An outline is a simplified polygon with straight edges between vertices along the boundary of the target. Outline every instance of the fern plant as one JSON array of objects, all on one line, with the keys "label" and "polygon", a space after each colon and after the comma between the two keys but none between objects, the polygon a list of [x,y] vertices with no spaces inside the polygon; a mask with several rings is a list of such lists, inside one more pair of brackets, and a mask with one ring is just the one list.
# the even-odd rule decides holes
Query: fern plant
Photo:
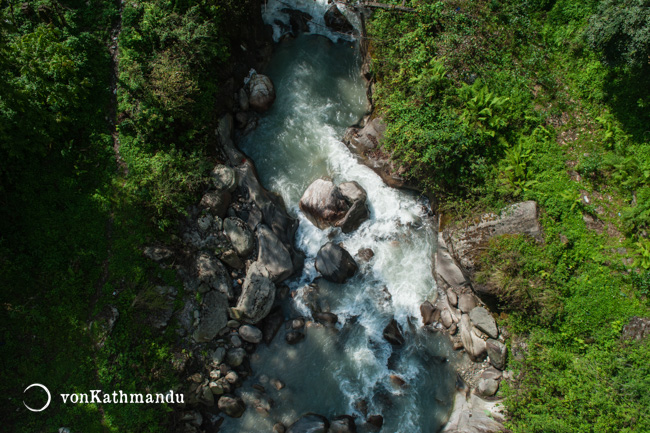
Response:
[{"label": "fern plant", "polygon": [[489,91],[487,85],[483,85],[480,80],[476,80],[473,85],[464,85],[459,91],[461,99],[464,101],[465,105],[460,117],[463,124],[469,128],[473,129],[482,134],[494,138],[499,131],[507,126],[507,122],[503,114],[509,105],[509,98],[497,96],[495,93]]}]

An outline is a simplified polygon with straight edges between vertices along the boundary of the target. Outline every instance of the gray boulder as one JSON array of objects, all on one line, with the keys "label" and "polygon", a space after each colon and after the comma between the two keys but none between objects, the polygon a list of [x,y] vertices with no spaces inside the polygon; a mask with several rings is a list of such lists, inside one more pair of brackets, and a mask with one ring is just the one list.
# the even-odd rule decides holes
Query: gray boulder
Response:
[{"label": "gray boulder", "polygon": [[239,334],[242,339],[250,343],[256,344],[261,342],[263,337],[262,331],[256,327],[249,325],[244,325],[239,328]]},{"label": "gray boulder", "polygon": [[227,395],[223,395],[225,396],[220,397],[218,403],[218,408],[225,414],[233,418],[238,418],[242,416],[246,408],[245,404],[240,398]]},{"label": "gray boulder", "polygon": [[323,179],[317,179],[307,188],[300,200],[299,205],[305,215],[313,224],[322,229],[335,225],[339,221],[343,219],[349,209],[349,206],[339,189],[332,181]]},{"label": "gray boulder", "polygon": [[273,282],[270,280],[268,271],[256,263],[249,267],[242,290],[242,291],[235,309],[244,321],[254,324],[258,322],[268,315],[272,307],[275,297],[276,288]]},{"label": "gray boulder", "polygon": [[226,354],[226,363],[230,366],[234,368],[240,366],[243,362],[246,356],[246,351],[242,348],[236,348],[229,350]]},{"label": "gray boulder", "polygon": [[263,112],[269,110],[276,98],[275,89],[271,79],[267,76],[260,74],[255,74],[250,80],[248,84],[249,100],[249,104],[250,108],[258,112]]},{"label": "gray boulder", "polygon": [[472,331],[473,327],[469,315],[463,314],[461,317],[459,329],[460,329],[460,335],[461,341],[466,351],[472,360],[480,360],[484,358],[486,350],[486,343]]},{"label": "gray boulder", "polygon": [[338,245],[328,241],[319,251],[316,258],[315,265],[316,269],[321,273],[326,280],[337,283],[342,283],[355,274],[358,268],[357,264],[349,253],[344,249]]},{"label": "gray boulder", "polygon": [[200,202],[200,206],[208,210],[213,216],[217,216],[223,218],[226,214],[231,198],[230,194],[226,191],[211,191],[204,194]]},{"label": "gray boulder", "polygon": [[476,301],[474,297],[470,294],[461,294],[458,300],[458,308],[464,313],[468,313],[473,310],[476,306]]},{"label": "gray boulder", "polygon": [[211,171],[210,175],[214,186],[217,190],[221,192],[226,191],[232,193],[236,189],[237,185],[237,179],[236,172],[231,168],[225,165],[219,164]]},{"label": "gray boulder", "polygon": [[312,413],[309,413],[304,415],[295,422],[287,429],[287,433],[327,433],[330,424],[328,420],[324,417],[320,415]]},{"label": "gray boulder", "polygon": [[270,228],[265,225],[259,225],[257,232],[257,237],[259,246],[258,263],[265,268],[268,272],[271,280],[275,282],[280,282],[288,278],[293,272],[293,264],[291,255],[285,246]]},{"label": "gray boulder", "polygon": [[486,348],[489,359],[491,364],[497,369],[502,370],[505,368],[507,355],[507,349],[506,345],[499,341],[494,339],[488,339],[486,343]]},{"label": "gray boulder", "polygon": [[194,339],[198,342],[209,342],[215,337],[220,330],[226,326],[228,318],[227,313],[228,305],[228,301],[226,296],[219,292],[213,291],[209,291],[204,297],[201,308],[199,325],[194,333]]},{"label": "gray boulder", "polygon": [[477,387],[477,391],[478,395],[485,397],[489,397],[493,396],[497,392],[499,385],[499,381],[494,379],[486,378],[481,378],[478,383]]},{"label": "gray boulder", "polygon": [[230,282],[228,271],[220,260],[210,253],[202,252],[197,257],[195,263],[197,278],[200,284],[208,289],[213,289],[225,295],[228,299],[232,299],[234,296]]},{"label": "gray boulder", "polygon": [[471,310],[469,314],[471,321],[475,327],[484,332],[495,340],[498,336],[498,329],[496,323],[494,319],[488,311],[483,307],[478,306]]},{"label": "gray boulder", "polygon": [[223,224],[224,232],[228,238],[239,256],[244,258],[252,253],[254,246],[254,237],[246,223],[240,219],[235,217],[225,218]]}]

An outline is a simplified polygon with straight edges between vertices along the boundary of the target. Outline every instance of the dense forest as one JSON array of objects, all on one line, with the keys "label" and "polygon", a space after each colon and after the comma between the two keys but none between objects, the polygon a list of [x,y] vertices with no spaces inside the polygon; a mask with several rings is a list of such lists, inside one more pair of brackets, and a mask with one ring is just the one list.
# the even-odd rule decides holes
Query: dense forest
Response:
[{"label": "dense forest", "polygon": [[[647,342],[620,340],[621,330],[632,316],[649,317],[650,277],[650,4],[647,0],[467,1],[400,0],[389,2],[416,9],[413,13],[377,9],[367,23],[377,110],[388,126],[384,148],[417,184],[437,198],[440,212],[460,220],[516,201],[535,200],[540,206],[545,242],[539,245],[519,236],[498,237],[481,256],[481,281],[499,288],[500,325],[509,329],[511,353],[516,341],[525,341],[527,357],[510,356],[509,368],[515,371],[515,385],[503,388],[510,430],[520,432],[650,432],[650,348]],[[7,399],[0,412],[8,431],[56,431],[74,418],[78,431],[169,431],[172,420],[167,406],[63,405],[55,400],[46,414],[24,414],[24,386],[45,381],[55,390],[121,389],[127,391],[178,386],[174,326],[157,333],[143,324],[149,312],[148,295],[155,285],[176,286],[181,300],[183,288],[172,270],[162,270],[142,254],[142,246],[172,240],[187,206],[197,199],[216,160],[214,128],[220,109],[220,92],[243,54],[234,52],[253,24],[251,11],[261,3],[253,0],[150,0],[114,2],[98,0],[0,1],[0,255],[2,393]],[[121,313],[109,340],[92,324],[113,303]]]}]

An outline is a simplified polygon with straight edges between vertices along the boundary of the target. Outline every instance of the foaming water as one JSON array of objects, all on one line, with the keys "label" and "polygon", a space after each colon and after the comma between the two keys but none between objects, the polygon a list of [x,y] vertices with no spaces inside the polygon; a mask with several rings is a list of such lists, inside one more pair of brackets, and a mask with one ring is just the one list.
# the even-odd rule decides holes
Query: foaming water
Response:
[{"label": "foaming water", "polygon": [[[284,326],[269,346],[260,346],[250,362],[255,375],[247,384],[261,383],[274,403],[267,417],[250,408],[240,420],[226,419],[220,432],[270,432],[275,421],[289,425],[307,411],[330,417],[346,414],[356,416],[360,433],[365,431],[366,415],[381,414],[384,418],[383,432],[436,432],[450,410],[455,375],[445,359],[453,354],[447,340],[421,328],[419,306],[425,299],[434,300],[436,295],[431,259],[435,246],[434,228],[425,201],[413,194],[387,187],[373,171],[359,163],[340,140],[346,128],[358,121],[366,112],[365,90],[359,72],[358,52],[353,42],[334,43],[323,36],[304,35],[279,45],[267,70],[276,85],[277,99],[270,111],[261,118],[257,129],[241,140],[240,147],[254,160],[263,184],[269,189],[281,194],[288,209],[300,222],[295,244],[307,256],[303,274],[287,282],[294,294],[285,307],[286,317],[310,316],[309,302],[313,302],[307,286],[317,278],[319,306],[338,315],[339,323],[335,329],[312,326],[305,329],[306,339],[294,346],[286,344]],[[336,182],[357,181],[367,192],[371,217],[353,233],[344,234],[338,229],[321,230],[311,224],[298,209],[299,198],[310,183],[325,175]],[[354,256],[360,248],[371,248],[375,255],[367,264],[359,261],[360,269],[355,277],[341,285],[320,280],[314,266],[315,257],[321,246],[331,240],[342,244]],[[406,344],[395,349],[383,338],[382,331],[394,316],[405,334]],[[268,378],[279,378],[287,386],[279,391],[269,384]],[[394,385],[390,375],[400,376],[405,386]]]}]

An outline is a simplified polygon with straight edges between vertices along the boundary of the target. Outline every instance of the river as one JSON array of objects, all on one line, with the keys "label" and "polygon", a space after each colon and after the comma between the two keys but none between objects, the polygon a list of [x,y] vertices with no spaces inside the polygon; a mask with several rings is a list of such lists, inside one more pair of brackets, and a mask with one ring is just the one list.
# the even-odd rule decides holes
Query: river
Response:
[{"label": "river", "polygon": [[[292,294],[283,307],[287,318],[310,317],[305,298],[306,287],[319,276],[313,264],[319,248],[330,240],[343,245],[354,257],[360,248],[371,248],[375,256],[367,263],[357,259],[360,269],[356,276],[341,285],[318,280],[320,306],[338,315],[339,323],[335,329],[314,326],[305,328],[306,338],[293,347],[284,341],[285,326],[269,346],[260,345],[250,362],[255,375],[246,383],[262,383],[274,402],[269,415],[264,416],[250,409],[239,419],[226,419],[220,432],[271,432],[274,422],[282,422],[287,426],[304,413],[313,412],[329,417],[346,414],[355,416],[360,433],[365,431],[366,415],[381,414],[385,420],[381,432],[422,433],[436,432],[445,421],[453,402],[455,375],[451,363],[453,352],[446,336],[422,329],[419,308],[422,301],[435,299],[436,289],[431,258],[435,250],[435,229],[427,201],[416,194],[387,187],[373,171],[360,164],[341,141],[345,128],[358,122],[367,110],[365,87],[360,74],[360,61],[357,41],[338,38],[323,28],[320,20],[312,28],[312,33],[279,43],[265,74],[271,77],[276,87],[277,98],[272,108],[261,117],[258,128],[240,140],[239,147],[253,159],[265,187],[282,195],[289,212],[300,221],[295,245],[307,255],[303,273],[287,282]],[[343,234],[339,229],[319,230],[304,217],[298,207],[300,197],[311,182],[320,177],[329,177],[336,183],[356,180],[367,192],[371,218],[353,233]],[[322,16],[328,5],[324,0],[295,1],[282,3],[269,1],[264,19],[270,23],[288,18],[279,11],[289,3],[315,16]],[[402,347],[393,347],[382,337],[382,331],[394,316],[405,334],[406,342]],[[278,391],[268,383],[269,378],[280,379],[287,387]],[[401,377],[406,385],[395,385],[390,375]],[[275,37],[279,39],[282,32],[276,24]]]}]

